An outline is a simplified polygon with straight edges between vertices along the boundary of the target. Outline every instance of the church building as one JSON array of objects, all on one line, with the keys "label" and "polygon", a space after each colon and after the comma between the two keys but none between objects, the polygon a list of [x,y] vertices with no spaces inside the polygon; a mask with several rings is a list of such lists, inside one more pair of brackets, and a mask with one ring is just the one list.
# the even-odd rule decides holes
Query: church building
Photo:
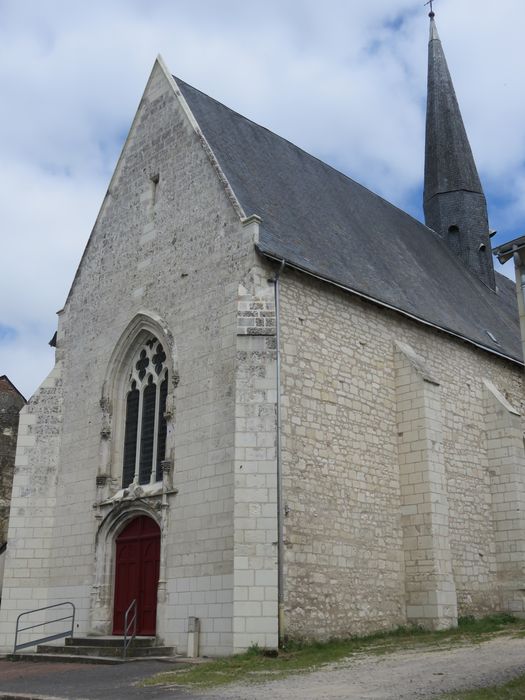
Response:
[{"label": "church building", "polygon": [[125,611],[136,600],[139,635],[152,635],[184,654],[197,617],[202,655],[232,654],[254,645],[273,648],[285,637],[327,639],[414,624],[435,630],[457,625],[458,616],[503,611],[525,613],[525,480],[523,362],[515,284],[494,270],[486,202],[432,13],[430,22],[424,204],[426,226],[335,169],[170,74],[160,57],[155,63],[73,283],[58,320],[55,366],[21,413],[0,620],[0,648],[11,649],[18,614],[69,600],[76,606],[75,635],[122,635]]}]

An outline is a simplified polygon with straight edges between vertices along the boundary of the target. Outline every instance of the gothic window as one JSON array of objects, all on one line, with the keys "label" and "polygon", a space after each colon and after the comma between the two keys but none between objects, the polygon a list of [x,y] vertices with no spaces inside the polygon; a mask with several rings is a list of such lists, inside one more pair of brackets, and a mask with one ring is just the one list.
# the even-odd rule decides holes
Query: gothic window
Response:
[{"label": "gothic window", "polygon": [[123,472],[122,487],[127,487],[133,482],[141,484],[153,483],[162,479],[161,463],[165,456],[167,427],[165,415],[168,386],[168,371],[166,365],[166,355],[162,345],[155,336],[150,336],[139,348],[132,361],[126,387],[127,392],[125,404],[126,408],[123,460]]}]

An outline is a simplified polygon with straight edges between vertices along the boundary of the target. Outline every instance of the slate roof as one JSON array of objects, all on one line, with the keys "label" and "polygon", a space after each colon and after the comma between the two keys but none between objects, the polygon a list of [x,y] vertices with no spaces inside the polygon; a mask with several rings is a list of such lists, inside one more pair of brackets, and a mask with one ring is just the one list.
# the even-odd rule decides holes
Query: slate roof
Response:
[{"label": "slate roof", "polygon": [[437,194],[461,190],[483,194],[483,191],[463,121],[452,81],[434,19],[431,17],[428,65],[427,109],[424,199],[425,203]]},{"label": "slate roof", "polygon": [[[492,291],[456,260],[437,234],[409,215],[340,172],[282,138],[235,112],[179,79],[174,78],[247,216],[255,214],[262,218],[258,250],[268,257],[285,260],[291,265],[452,333],[499,354],[521,361],[521,344],[514,283],[497,273],[497,292]],[[494,342],[487,331],[498,341]]]},{"label": "slate roof", "polygon": [[6,375],[0,375],[0,393],[5,394],[11,394],[19,397],[24,404],[27,402],[25,398],[17,388]]}]

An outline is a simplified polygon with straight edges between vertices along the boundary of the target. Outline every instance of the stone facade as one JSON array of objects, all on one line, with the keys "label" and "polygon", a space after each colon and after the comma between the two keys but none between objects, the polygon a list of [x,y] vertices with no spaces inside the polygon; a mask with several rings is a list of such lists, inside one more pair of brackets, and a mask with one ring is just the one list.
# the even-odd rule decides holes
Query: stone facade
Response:
[{"label": "stone facade", "polygon": [[25,404],[25,399],[12,384],[4,374],[0,379],[0,546],[6,542],[11,496],[19,417],[20,410]]},{"label": "stone facade", "polygon": [[495,610],[522,611],[524,529],[518,518],[523,493],[523,397],[522,370],[517,366],[330,286],[289,270],[282,275],[282,384],[286,527],[286,611],[288,635],[325,638],[412,623],[438,628],[455,624],[458,615],[479,615]]},{"label": "stone facade", "polygon": [[[143,513],[156,520],[162,531],[157,634],[164,642],[186,649],[189,616],[201,618],[201,653],[227,654],[255,642],[267,647],[277,644],[275,529],[274,369],[275,349],[264,335],[249,336],[242,320],[246,295],[256,291],[238,288],[254,264],[257,221],[243,223],[242,214],[166,70],[158,62],[152,73],[69,296],[59,318],[56,367],[22,412],[9,554],[0,622],[2,648],[11,645],[16,616],[21,611],[70,599],[77,607],[76,633],[82,634],[111,632],[114,537],[131,518]],[[117,496],[121,480],[123,395],[119,388],[129,355],[145,332],[156,334],[166,350],[169,367],[167,462],[173,465],[160,488]],[[274,288],[263,279],[264,295]],[[262,371],[252,378],[251,371],[259,364]]]},{"label": "stone facade", "polygon": [[[189,644],[206,655],[235,653],[252,645],[277,646],[279,592],[284,600],[284,635],[327,639],[412,623],[438,629],[456,624],[458,615],[503,610],[525,613],[525,529],[521,514],[525,500],[522,367],[466,342],[256,254],[262,220],[242,208],[174,80],[159,61],[155,65],[69,295],[59,317],[55,367],[21,413],[6,571],[0,618],[0,648],[9,649],[19,612],[71,600],[77,608],[75,632],[79,635],[111,633],[116,593],[116,551],[119,534],[140,515],[153,519],[161,533],[156,628],[158,639],[184,653]],[[150,481],[123,482],[128,387],[139,349],[153,339],[162,345],[169,387],[165,406],[166,450]],[[283,472],[284,588],[280,589],[277,502],[279,465]],[[277,414],[282,417],[282,441],[277,436]]]}]

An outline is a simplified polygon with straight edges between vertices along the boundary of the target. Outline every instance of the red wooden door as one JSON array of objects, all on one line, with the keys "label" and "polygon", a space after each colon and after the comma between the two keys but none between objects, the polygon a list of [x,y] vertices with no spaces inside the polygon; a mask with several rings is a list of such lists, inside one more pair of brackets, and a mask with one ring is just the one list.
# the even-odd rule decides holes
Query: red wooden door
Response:
[{"label": "red wooden door", "polygon": [[124,622],[125,612],[135,598],[137,602],[137,635],[154,635],[156,631],[157,588],[159,576],[160,544],[160,529],[152,519],[146,516],[139,516],[126,526],[116,540],[116,561],[113,634],[118,635],[124,634]]}]

